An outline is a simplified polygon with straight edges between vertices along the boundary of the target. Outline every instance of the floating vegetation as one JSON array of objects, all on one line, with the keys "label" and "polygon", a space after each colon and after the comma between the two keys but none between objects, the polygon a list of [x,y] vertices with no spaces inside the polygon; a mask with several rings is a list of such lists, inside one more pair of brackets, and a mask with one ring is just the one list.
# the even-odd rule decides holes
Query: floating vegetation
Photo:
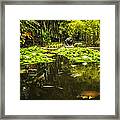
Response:
[{"label": "floating vegetation", "polygon": [[51,58],[55,55],[53,54],[46,54],[47,52],[47,50],[41,49],[42,48],[35,46],[31,46],[33,47],[25,48],[21,48],[20,51],[20,64],[25,64],[23,65],[27,64],[31,64],[44,63],[52,62],[56,59]]},{"label": "floating vegetation", "polygon": [[60,55],[64,55],[63,56],[68,58],[71,62],[75,63],[79,63],[84,62],[83,66],[84,64],[85,66],[87,62],[93,62],[100,63],[100,52],[97,50],[95,50],[87,48],[81,48],[77,47],[79,48],[62,48],[58,50],[58,54]]},{"label": "floating vegetation", "polygon": [[52,62],[56,59],[51,58],[56,54],[61,55],[65,57],[71,61],[69,62],[76,63],[80,63],[82,62],[84,66],[85,64],[86,66],[87,62],[95,62],[99,64],[100,62],[100,52],[98,50],[94,50],[87,48],[64,48],[64,47],[55,51],[49,51],[49,55],[48,52],[47,54],[48,50],[40,48],[41,47],[33,46],[34,47],[25,48],[21,48],[20,51],[21,55],[20,56],[20,63],[23,64],[32,64],[39,63]]}]

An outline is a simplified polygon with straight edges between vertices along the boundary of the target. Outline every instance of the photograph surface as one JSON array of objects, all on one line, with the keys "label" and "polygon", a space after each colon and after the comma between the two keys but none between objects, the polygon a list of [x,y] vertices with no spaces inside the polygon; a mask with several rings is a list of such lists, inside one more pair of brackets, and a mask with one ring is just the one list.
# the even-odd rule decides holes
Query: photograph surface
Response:
[{"label": "photograph surface", "polygon": [[20,100],[100,100],[100,20],[20,20]]}]

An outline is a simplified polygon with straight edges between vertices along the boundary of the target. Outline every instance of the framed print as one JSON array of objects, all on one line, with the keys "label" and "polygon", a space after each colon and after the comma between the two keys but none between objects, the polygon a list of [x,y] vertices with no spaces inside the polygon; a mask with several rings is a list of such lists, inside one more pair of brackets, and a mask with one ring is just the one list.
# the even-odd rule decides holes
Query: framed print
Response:
[{"label": "framed print", "polygon": [[83,1],[79,0],[79,1],[11,1],[1,1],[1,65],[1,72],[1,112],[0,114],[2,119],[75,119],[119,119],[119,6],[120,8],[118,0],[110,1]]}]

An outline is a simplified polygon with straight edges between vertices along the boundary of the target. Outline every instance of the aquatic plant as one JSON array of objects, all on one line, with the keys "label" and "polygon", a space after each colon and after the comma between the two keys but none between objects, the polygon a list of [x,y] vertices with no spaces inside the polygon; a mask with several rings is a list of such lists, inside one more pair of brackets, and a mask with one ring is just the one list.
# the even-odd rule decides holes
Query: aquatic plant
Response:
[{"label": "aquatic plant", "polygon": [[44,54],[48,51],[36,46],[32,46],[32,47],[25,48],[21,48],[20,51],[20,64],[30,64],[43,63],[52,62],[55,60],[51,57],[54,56],[54,54],[50,55],[52,54]]},{"label": "aquatic plant", "polygon": [[86,62],[93,62],[100,63],[100,52],[97,50],[95,50],[87,48],[81,48],[77,47],[79,48],[62,48],[58,50],[57,51],[59,55],[63,55],[63,56],[68,58],[71,62],[75,63]]}]

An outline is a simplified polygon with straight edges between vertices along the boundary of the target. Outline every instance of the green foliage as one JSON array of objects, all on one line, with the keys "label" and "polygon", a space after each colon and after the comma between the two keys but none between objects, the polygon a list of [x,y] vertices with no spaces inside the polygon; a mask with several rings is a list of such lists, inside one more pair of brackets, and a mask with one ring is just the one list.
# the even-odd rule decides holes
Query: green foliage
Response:
[{"label": "green foliage", "polygon": [[69,29],[68,30],[69,24],[71,21],[72,20],[64,20],[60,22],[59,31],[59,33],[61,37],[61,39],[66,39],[64,38],[70,37],[68,33]]},{"label": "green foliage", "polygon": [[68,31],[68,35],[77,40],[78,41],[84,41],[84,44],[86,44],[86,46],[99,46],[100,36],[100,21],[98,20],[74,20],[69,23]]},{"label": "green foliage", "polygon": [[41,35],[43,42],[48,43],[50,42],[51,38],[50,37],[50,33],[47,31],[43,31],[42,29],[42,35]]},{"label": "green foliage", "polygon": [[73,63],[88,62],[95,62],[100,63],[100,52],[98,50],[94,50],[87,48],[62,48],[57,51],[59,55],[64,55],[62,56],[66,57]]},{"label": "green foliage", "polygon": [[[20,64],[24,65],[25,64],[29,64],[44,63],[52,62],[55,60],[49,57],[51,56],[44,53],[48,52],[46,51],[48,50],[44,50],[36,46],[31,46],[33,47],[25,48],[21,48],[20,51]],[[51,55],[52,57],[53,55],[54,54]]]},{"label": "green foliage", "polygon": [[[32,47],[25,48],[21,48],[20,51],[20,64],[28,64],[43,63],[52,62],[55,60],[52,57],[56,54],[64,56],[65,57],[72,63],[83,63],[83,65],[86,65],[86,63],[91,62],[95,62],[99,64],[100,62],[100,52],[97,50],[95,50],[87,48],[82,48],[78,47],[72,48],[63,48],[63,47],[55,51],[50,51],[49,52],[51,52],[51,54],[49,53],[49,54],[47,53],[48,51],[36,46],[32,46]],[[53,54],[54,52],[55,54]]]},{"label": "green foliage", "polygon": [[[100,43],[100,21],[98,20],[21,20],[20,23],[20,30],[21,34],[20,39],[21,40],[20,43],[24,46],[26,39],[30,39],[28,40],[32,41],[32,45],[34,45],[38,44],[42,46],[44,46],[48,44],[51,40],[53,38],[59,38],[61,42],[65,42],[63,41],[68,37],[72,37],[74,41],[81,42],[83,42],[85,46],[99,47]],[[26,43],[29,44],[29,43],[30,42]],[[36,36],[37,34],[37,38]]]},{"label": "green foliage", "polygon": [[[41,44],[45,43],[45,44],[49,42],[50,42],[51,38],[50,37],[50,32],[46,29],[45,28],[44,20],[42,23],[40,23],[36,20],[21,20],[20,23],[20,30],[21,34],[20,39],[21,39],[20,43],[23,47],[25,45],[23,44],[27,41],[25,40],[29,40],[32,41],[32,45],[36,45],[37,43],[37,46],[39,42]],[[28,45],[29,47],[29,42]]]},{"label": "green foliage", "polygon": [[53,42],[49,43],[47,47],[50,48],[59,48],[63,46],[62,43],[56,42]]}]

